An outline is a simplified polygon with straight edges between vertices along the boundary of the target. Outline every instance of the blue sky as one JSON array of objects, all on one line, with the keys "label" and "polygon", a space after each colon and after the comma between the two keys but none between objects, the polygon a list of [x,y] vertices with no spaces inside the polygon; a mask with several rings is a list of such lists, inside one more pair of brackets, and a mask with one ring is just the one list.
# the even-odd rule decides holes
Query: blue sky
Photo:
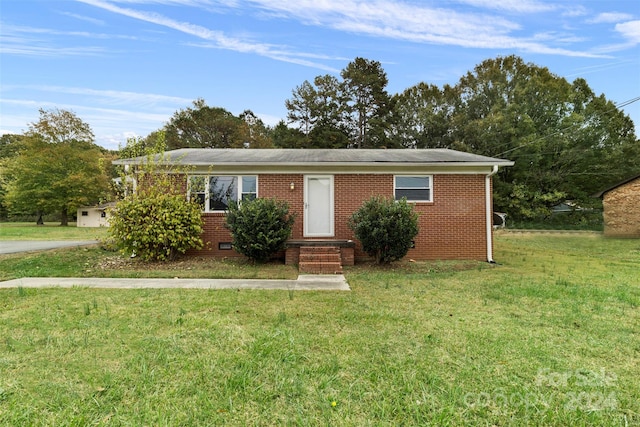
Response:
[{"label": "blue sky", "polygon": [[[189,106],[194,99],[203,97],[209,106],[222,107],[237,115],[248,108],[272,126],[287,116],[284,104],[295,87],[322,74],[337,74],[357,56],[381,62],[389,80],[388,91],[395,94],[422,81],[436,85],[453,84],[484,59],[515,54],[570,81],[583,76],[595,92],[618,104],[640,96],[640,0],[451,0],[447,1],[383,0],[1,0],[0,7],[0,132],[21,133],[39,117],[38,108],[70,109],[93,128],[97,143],[113,150],[133,135],[143,136],[163,126],[175,111]],[[624,111],[640,126],[640,101],[624,107]]]}]

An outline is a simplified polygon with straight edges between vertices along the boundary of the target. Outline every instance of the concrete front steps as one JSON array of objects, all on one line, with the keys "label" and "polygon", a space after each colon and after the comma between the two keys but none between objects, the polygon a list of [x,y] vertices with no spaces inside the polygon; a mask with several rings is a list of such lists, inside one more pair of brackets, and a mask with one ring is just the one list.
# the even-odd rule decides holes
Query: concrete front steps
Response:
[{"label": "concrete front steps", "polygon": [[302,246],[300,248],[298,265],[300,274],[343,274],[341,252],[340,247],[332,246]]}]

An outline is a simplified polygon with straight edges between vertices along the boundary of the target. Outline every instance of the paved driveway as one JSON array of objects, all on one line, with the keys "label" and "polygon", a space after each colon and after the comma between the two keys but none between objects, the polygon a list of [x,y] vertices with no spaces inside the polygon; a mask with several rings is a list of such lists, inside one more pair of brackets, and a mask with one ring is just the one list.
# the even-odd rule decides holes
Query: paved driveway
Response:
[{"label": "paved driveway", "polygon": [[0,254],[9,254],[14,253],[38,251],[69,247],[77,247],[94,245],[100,242],[96,240],[86,241],[40,241],[36,240],[30,241],[0,241]]}]

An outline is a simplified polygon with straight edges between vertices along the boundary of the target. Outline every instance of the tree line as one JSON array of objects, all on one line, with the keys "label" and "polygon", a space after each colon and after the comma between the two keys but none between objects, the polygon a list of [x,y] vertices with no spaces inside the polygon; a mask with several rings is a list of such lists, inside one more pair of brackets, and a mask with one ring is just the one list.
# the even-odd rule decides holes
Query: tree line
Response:
[{"label": "tree line", "polygon": [[88,124],[69,111],[56,109],[49,110],[39,109],[40,119],[36,122],[30,124],[26,133],[19,135],[3,135],[0,140],[0,215],[5,218],[9,215],[36,215],[40,224],[44,214],[56,214],[62,225],[66,225],[79,207],[92,205],[102,201],[110,200],[112,196],[111,178],[114,174],[111,163],[118,156],[95,144],[93,132]]},{"label": "tree line", "polygon": [[[502,169],[494,180],[494,208],[516,219],[539,219],[549,215],[553,206],[567,199],[586,207],[599,204],[588,195],[639,172],[640,146],[633,123],[617,106],[603,95],[596,95],[582,77],[571,82],[550,72],[547,68],[528,63],[515,55],[485,60],[463,76],[455,85],[438,86],[421,82],[397,94],[387,93],[388,78],[380,62],[361,58],[354,59],[338,75],[320,75],[295,87],[285,103],[288,117],[272,127],[266,125],[250,109],[236,116],[223,108],[208,106],[202,98],[175,113],[163,127],[143,138],[132,138],[116,153],[101,151],[101,159],[110,156],[131,157],[153,152],[183,148],[447,148],[514,160],[515,166]],[[0,142],[0,156],[4,159],[1,204],[14,210],[21,205],[15,201],[15,177],[18,169],[5,159],[16,157],[16,139],[57,144],[69,140],[93,143],[93,135],[89,133],[53,138],[42,123],[51,122],[55,115],[41,111],[41,120],[33,124],[25,135],[3,136]]]}]

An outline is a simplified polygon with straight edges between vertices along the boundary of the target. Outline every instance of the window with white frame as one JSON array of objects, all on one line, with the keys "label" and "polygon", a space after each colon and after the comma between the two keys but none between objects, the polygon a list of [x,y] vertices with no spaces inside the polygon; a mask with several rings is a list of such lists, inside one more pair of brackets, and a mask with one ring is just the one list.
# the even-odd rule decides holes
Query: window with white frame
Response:
[{"label": "window with white frame", "polygon": [[241,181],[241,185],[239,190],[239,194],[241,194],[241,200],[254,200],[257,196],[257,176],[240,176]]},{"label": "window with white frame", "polygon": [[218,175],[214,176],[195,175],[189,177],[189,196],[190,200],[194,200],[200,204],[204,212],[226,211],[230,203],[236,203],[240,200],[249,200],[257,198],[257,176]]},{"label": "window with white frame", "polygon": [[207,194],[207,176],[191,176],[189,180],[189,199],[198,203],[204,212],[207,199],[206,193]]},{"label": "window with white frame", "polygon": [[394,181],[394,194],[395,200],[399,200],[403,198],[411,202],[432,202],[432,176],[428,175],[421,176],[413,175],[396,175]]}]

